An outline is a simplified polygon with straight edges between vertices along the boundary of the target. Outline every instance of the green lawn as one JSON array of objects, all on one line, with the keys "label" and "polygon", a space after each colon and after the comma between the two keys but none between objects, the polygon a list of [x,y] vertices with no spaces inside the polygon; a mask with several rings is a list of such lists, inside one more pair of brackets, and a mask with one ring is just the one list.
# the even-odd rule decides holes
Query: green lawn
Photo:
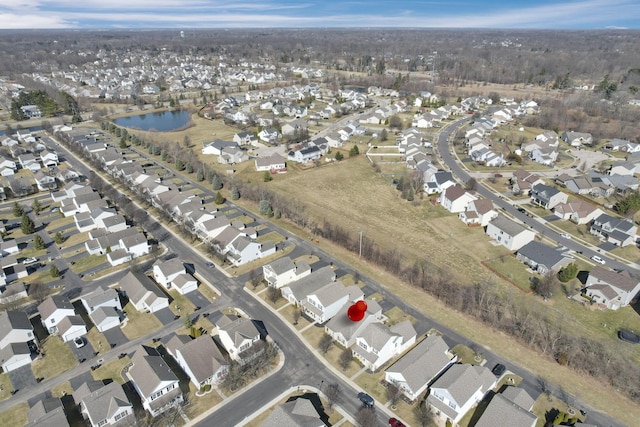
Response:
[{"label": "green lawn", "polygon": [[78,274],[96,267],[107,262],[107,258],[106,255],[88,255],[74,262],[74,264],[70,265],[71,270]]},{"label": "green lawn", "polygon": [[189,382],[188,405],[184,407],[184,411],[189,418],[193,418],[215,406],[222,401],[222,397],[213,389],[208,393],[202,396],[196,396],[197,391],[193,383]]},{"label": "green lawn", "polygon": [[29,405],[27,402],[23,402],[16,405],[5,411],[0,414],[0,425],[7,426],[20,426],[25,425],[28,421],[27,417],[27,413],[29,409]]},{"label": "green lawn", "polygon": [[510,254],[506,254],[496,258],[485,261],[484,264],[489,268],[511,281],[519,288],[524,291],[529,291],[531,290],[529,277],[536,275],[528,271],[527,270],[527,266],[516,259],[516,257]]},{"label": "green lawn", "polygon": [[479,365],[482,361],[484,359],[481,354],[477,354],[474,350],[462,344],[458,344],[451,349],[451,353],[458,355],[458,362],[466,364]]},{"label": "green lawn", "polygon": [[131,359],[128,356],[121,359],[116,359],[104,364],[97,369],[91,372],[92,375],[95,380],[103,380],[107,379],[112,380],[120,384],[124,384],[126,381],[122,376],[122,371],[124,367],[131,363]]},{"label": "green lawn", "polygon": [[31,366],[33,373],[36,378],[40,378],[49,379],[55,377],[77,365],[78,363],[71,350],[67,344],[63,342],[61,338],[57,336],[50,336],[41,343],[42,350],[46,353],[42,359],[34,361]]}]

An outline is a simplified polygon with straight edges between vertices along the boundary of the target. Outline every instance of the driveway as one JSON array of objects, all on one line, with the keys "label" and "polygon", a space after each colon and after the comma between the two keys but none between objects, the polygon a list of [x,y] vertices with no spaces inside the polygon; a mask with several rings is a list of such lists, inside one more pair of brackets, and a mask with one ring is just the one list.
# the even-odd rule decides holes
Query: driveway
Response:
[{"label": "driveway", "polygon": [[175,320],[175,314],[168,308],[164,308],[160,310],[153,313],[163,325],[166,325],[170,323]]},{"label": "driveway", "polygon": [[10,378],[13,385],[13,390],[23,390],[33,386],[37,384],[36,380],[31,369],[31,364],[23,366],[8,373]]},{"label": "driveway", "polygon": [[90,342],[85,338],[87,337],[82,337],[85,344],[83,347],[79,348],[78,349],[73,340],[66,343],[67,344],[78,361],[82,363],[82,362],[91,358],[95,355],[94,353],[95,351]]},{"label": "driveway", "polygon": [[119,327],[115,327],[110,329],[103,332],[103,334],[107,340],[109,344],[113,346],[113,344],[118,345],[126,344],[129,340],[123,333]]},{"label": "driveway", "polygon": [[[207,298],[202,295],[199,291],[196,290],[194,291],[186,294],[185,297],[190,301],[197,307],[204,307],[211,303],[207,299]],[[203,286],[208,286],[206,285],[200,285]]]}]

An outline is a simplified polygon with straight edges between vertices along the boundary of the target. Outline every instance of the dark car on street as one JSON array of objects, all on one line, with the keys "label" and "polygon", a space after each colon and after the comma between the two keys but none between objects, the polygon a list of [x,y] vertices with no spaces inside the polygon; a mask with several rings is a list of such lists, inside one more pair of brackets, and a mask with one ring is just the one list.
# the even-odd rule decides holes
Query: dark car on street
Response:
[{"label": "dark car on street", "polygon": [[374,407],[374,400],[371,396],[366,393],[362,392],[358,392],[358,398],[362,403],[365,407],[371,408]]},{"label": "dark car on street", "polygon": [[631,331],[622,329],[624,330],[619,330],[618,335],[619,339],[626,342],[634,344],[640,344],[640,335],[637,334]]},{"label": "dark car on street", "polygon": [[499,363],[497,364],[496,364],[492,370],[492,373],[497,376],[499,377],[503,375],[506,369],[505,365]]}]

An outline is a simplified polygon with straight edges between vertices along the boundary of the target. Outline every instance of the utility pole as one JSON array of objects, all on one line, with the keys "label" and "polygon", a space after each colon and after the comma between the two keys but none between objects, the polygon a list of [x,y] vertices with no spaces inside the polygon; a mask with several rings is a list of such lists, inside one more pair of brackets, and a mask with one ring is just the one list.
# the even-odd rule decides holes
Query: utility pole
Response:
[{"label": "utility pole", "polygon": [[359,258],[361,258],[362,252],[362,245],[363,235],[363,231],[359,231]]}]

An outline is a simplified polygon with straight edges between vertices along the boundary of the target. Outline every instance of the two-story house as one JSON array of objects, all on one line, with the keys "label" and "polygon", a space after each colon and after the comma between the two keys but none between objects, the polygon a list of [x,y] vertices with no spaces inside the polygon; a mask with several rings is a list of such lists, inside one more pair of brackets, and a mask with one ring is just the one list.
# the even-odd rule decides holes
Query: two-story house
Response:
[{"label": "two-story house", "polygon": [[613,271],[597,266],[590,271],[585,284],[586,291],[586,295],[592,298],[594,302],[601,304],[612,310],[627,306],[640,292],[640,280],[631,276],[627,269],[620,272]]},{"label": "two-story house", "polygon": [[392,358],[402,353],[415,342],[417,333],[409,320],[405,320],[390,327],[380,323],[370,323],[356,338],[356,343],[352,350],[353,357],[360,361],[369,371],[374,372],[387,362]]},{"label": "two-story house", "polygon": [[90,423],[91,427],[116,426],[132,425],[135,421],[135,417],[132,403],[130,402],[121,385],[115,381],[105,385],[100,381],[90,381],[82,384],[73,394],[74,400],[84,418]]},{"label": "two-story house", "polygon": [[311,267],[304,261],[293,262],[290,257],[285,256],[271,262],[263,266],[263,276],[268,285],[279,289],[280,288],[288,284],[311,274]]},{"label": "two-story house", "polygon": [[622,218],[617,218],[604,213],[593,220],[590,229],[590,233],[599,237],[606,241],[614,244],[618,246],[624,247],[635,243],[636,239],[637,227],[633,222],[628,219]]},{"label": "two-story house", "polygon": [[486,234],[498,243],[513,251],[517,250],[534,239],[535,237],[535,232],[513,221],[502,215],[498,215],[488,223],[486,230]]},{"label": "two-story house", "polygon": [[66,317],[75,315],[75,309],[69,300],[65,297],[61,295],[55,295],[49,297],[38,306],[38,311],[40,314],[42,326],[51,334],[54,334],[58,332],[58,324]]},{"label": "two-story house", "polygon": [[334,317],[347,302],[354,302],[364,298],[364,295],[359,286],[353,286],[345,287],[341,282],[337,281],[329,283],[321,288],[308,294],[306,298],[301,305],[302,309],[305,314],[316,322],[321,324]]},{"label": "two-story house", "polygon": [[31,322],[30,322],[26,312],[18,310],[8,310],[0,312],[0,362],[4,372],[9,372],[23,366],[30,364],[32,360],[31,353],[37,351],[36,339]]},{"label": "two-story house", "polygon": [[215,324],[218,330],[221,343],[232,359],[237,361],[242,359],[242,353],[250,349],[256,343],[260,340],[260,332],[251,319],[240,317],[234,318],[224,315],[217,320]]},{"label": "two-story house", "polygon": [[189,377],[194,386],[198,389],[208,384],[217,384],[223,380],[229,369],[229,364],[213,340],[211,336],[206,334],[193,339],[186,335],[173,335],[165,345],[166,349]]}]

